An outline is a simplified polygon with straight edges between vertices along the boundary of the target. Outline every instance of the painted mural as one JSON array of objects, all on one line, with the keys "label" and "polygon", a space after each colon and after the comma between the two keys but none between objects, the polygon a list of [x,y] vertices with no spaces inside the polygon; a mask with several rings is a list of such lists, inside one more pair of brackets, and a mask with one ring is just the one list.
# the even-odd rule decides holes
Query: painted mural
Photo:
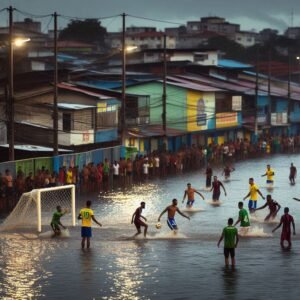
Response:
[{"label": "painted mural", "polygon": [[201,131],[215,128],[215,121],[214,117],[215,107],[215,97],[214,93],[206,93],[195,91],[189,90],[187,94],[187,129],[189,132],[196,131]]}]

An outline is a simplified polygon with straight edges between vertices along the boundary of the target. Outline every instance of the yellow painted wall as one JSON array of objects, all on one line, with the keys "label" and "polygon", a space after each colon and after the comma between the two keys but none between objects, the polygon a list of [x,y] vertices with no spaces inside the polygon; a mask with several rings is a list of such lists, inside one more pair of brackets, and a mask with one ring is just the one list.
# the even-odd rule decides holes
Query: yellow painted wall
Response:
[{"label": "yellow painted wall", "polygon": [[[188,132],[205,130],[214,128],[208,124],[213,123],[211,119],[213,118],[215,109],[215,93],[204,93],[192,90],[188,90],[187,97],[187,128]],[[199,112],[198,101],[202,99],[204,101],[204,105],[203,109],[204,109],[201,113],[205,116],[206,120],[205,124],[198,124],[197,119]]]}]

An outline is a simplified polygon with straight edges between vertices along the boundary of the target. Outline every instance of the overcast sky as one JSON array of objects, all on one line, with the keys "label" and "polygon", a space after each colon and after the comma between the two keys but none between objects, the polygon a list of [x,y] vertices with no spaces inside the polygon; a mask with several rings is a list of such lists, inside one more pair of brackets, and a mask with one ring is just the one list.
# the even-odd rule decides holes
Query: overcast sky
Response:
[{"label": "overcast sky", "polygon": [[[292,11],[294,16],[293,21],[293,26],[300,26],[300,0],[192,0],[91,0],[0,0],[0,9],[11,5],[20,10],[36,14],[50,14],[56,11],[60,14],[64,15],[82,17],[101,17],[121,14],[124,12],[128,14],[150,18],[166,20],[185,24],[187,20],[197,20],[201,17],[206,16],[221,16],[227,18],[228,21],[241,24],[243,30],[261,30],[262,28],[271,27],[282,31],[292,24]],[[172,24],[156,23],[146,20],[140,20],[128,17],[126,25],[131,25],[156,26],[160,28],[177,26]],[[118,31],[121,27],[121,18],[113,18],[101,22],[111,31]],[[2,25],[7,21],[6,12],[0,14],[0,21]],[[22,20],[24,17],[16,12],[15,19]],[[67,20],[60,20],[60,27],[65,26]],[[44,29],[46,29],[48,24],[47,19],[43,19]]]}]

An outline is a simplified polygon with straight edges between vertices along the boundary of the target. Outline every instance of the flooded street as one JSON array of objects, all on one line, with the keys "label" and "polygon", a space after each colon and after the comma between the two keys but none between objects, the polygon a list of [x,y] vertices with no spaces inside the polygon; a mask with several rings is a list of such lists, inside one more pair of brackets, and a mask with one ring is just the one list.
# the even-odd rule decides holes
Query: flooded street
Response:
[{"label": "flooded street", "polygon": [[[237,163],[230,182],[223,183],[228,193],[226,198],[222,191],[220,199],[224,202],[218,207],[212,206],[197,196],[194,206],[202,210],[190,215],[190,221],[178,215],[176,219],[180,232],[175,239],[166,225],[166,214],[161,218],[162,227],[159,231],[155,227],[160,212],[176,197],[179,201],[179,208],[184,208],[181,202],[186,185],[189,181],[195,189],[202,189],[205,184],[204,170],[166,179],[150,181],[125,192],[119,191],[91,199],[96,218],[102,222],[103,228],[95,227],[93,232],[92,249],[83,251],[80,248],[80,227],[70,228],[70,238],[41,239],[34,233],[0,233],[0,299],[196,299],[297,299],[299,294],[296,279],[300,277],[300,203],[291,199],[300,196],[300,180],[295,186],[291,186],[288,179],[290,162],[300,169],[300,155],[278,155],[267,159],[251,160]],[[237,204],[248,192],[248,177],[254,178],[264,196],[270,193],[266,190],[265,177],[260,177],[265,171],[268,162],[275,171],[275,187],[271,193],[274,199],[282,206],[279,215],[283,215],[283,208],[288,205],[296,223],[296,235],[293,239],[292,251],[282,251],[279,244],[281,229],[272,234],[275,223],[252,222],[253,236],[241,238],[236,253],[237,266],[235,270],[224,268],[223,247],[216,247],[219,237],[230,216],[237,220],[238,212]],[[130,223],[132,214],[142,200],[146,202],[146,208],[143,214],[148,220],[149,228],[149,238],[131,239],[136,229]],[[258,212],[256,218],[261,221],[268,212],[267,208]],[[222,179],[222,169],[214,169],[214,173]],[[211,199],[212,193],[202,192],[207,200]],[[257,206],[261,206],[265,202],[260,198]]]}]

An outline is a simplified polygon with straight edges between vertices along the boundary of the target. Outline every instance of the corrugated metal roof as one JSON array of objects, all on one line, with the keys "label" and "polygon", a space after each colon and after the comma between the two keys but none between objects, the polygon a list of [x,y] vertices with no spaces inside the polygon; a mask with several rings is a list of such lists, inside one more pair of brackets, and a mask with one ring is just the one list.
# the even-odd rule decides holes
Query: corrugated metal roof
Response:
[{"label": "corrugated metal roof", "polygon": [[111,99],[113,98],[105,95],[98,93],[93,92],[80,88],[79,89],[76,85],[63,83],[60,83],[56,86],[58,86],[58,88],[72,91],[82,93],[89,96],[96,97],[102,100]]},{"label": "corrugated metal roof", "polygon": [[253,66],[251,65],[242,63],[238,61],[227,59],[219,59],[218,62],[218,67],[227,68],[233,68],[240,69],[249,68],[253,68]]},{"label": "corrugated metal roof", "polygon": [[80,104],[64,103],[59,103],[57,104],[58,108],[64,109],[75,110],[79,110],[93,108],[97,107],[94,105],[84,105]]},{"label": "corrugated metal roof", "polygon": [[[167,77],[168,81],[167,84],[173,85],[189,89],[205,92],[217,92],[226,91],[219,88],[212,86],[202,84],[189,81],[182,78],[170,76]],[[173,80],[175,82],[173,82],[169,80]]]}]

